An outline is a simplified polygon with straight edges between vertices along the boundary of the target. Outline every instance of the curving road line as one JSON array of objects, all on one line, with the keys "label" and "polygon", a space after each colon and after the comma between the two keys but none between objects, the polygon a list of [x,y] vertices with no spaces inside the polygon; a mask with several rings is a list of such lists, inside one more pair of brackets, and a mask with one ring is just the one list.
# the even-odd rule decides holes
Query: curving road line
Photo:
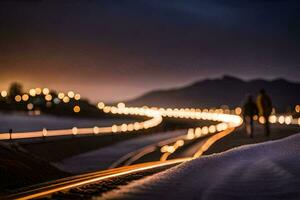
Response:
[{"label": "curving road line", "polygon": [[[66,190],[112,178],[119,177],[123,175],[164,167],[170,167],[196,158],[200,156],[212,145],[217,141],[226,136],[234,131],[236,127],[240,126],[243,122],[240,116],[232,114],[225,114],[220,109],[214,110],[182,109],[176,109],[152,108],[144,107],[140,108],[136,107],[126,107],[122,105],[117,107],[111,106],[103,106],[103,111],[107,113],[130,115],[137,115],[151,117],[151,119],[143,122],[138,122],[140,126],[136,125],[136,128],[146,129],[156,126],[161,123],[164,117],[183,118],[197,120],[208,120],[221,122],[215,125],[200,127],[189,129],[184,137],[180,137],[166,141],[160,142],[161,152],[164,153],[160,161],[150,162],[122,167],[76,176],[55,181],[40,185],[35,188],[20,193],[4,197],[8,199],[31,199],[50,195],[57,192]],[[184,145],[186,140],[193,140],[207,135],[211,134],[203,140],[203,142],[197,152],[191,157],[177,159],[167,160],[168,156],[173,153],[179,148]],[[111,133],[118,132],[127,132],[135,129],[134,124],[125,124],[120,125],[114,125],[111,127],[101,127],[106,131]],[[137,154],[130,155],[122,159],[126,164],[130,164],[135,160],[144,155],[155,150],[152,145],[143,149]],[[294,119],[289,116],[283,116],[285,121],[282,121],[282,117],[278,116],[274,122],[274,117],[272,123],[289,124],[300,123],[300,119]],[[90,129],[76,129],[76,134],[84,134],[92,130]],[[65,130],[56,130],[57,136]],[[99,128],[96,130],[103,130]],[[181,141],[179,145],[178,141]],[[175,143],[171,145],[174,141]]]}]

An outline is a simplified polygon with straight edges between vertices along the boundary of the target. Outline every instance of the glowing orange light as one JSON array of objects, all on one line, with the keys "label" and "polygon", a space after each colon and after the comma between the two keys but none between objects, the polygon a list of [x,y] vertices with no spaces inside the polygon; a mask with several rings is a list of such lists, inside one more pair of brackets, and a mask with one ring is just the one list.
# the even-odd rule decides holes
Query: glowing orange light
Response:
[{"label": "glowing orange light", "polygon": [[23,102],[24,101],[28,101],[29,97],[29,95],[27,94],[23,94],[22,97]]},{"label": "glowing orange light", "polygon": [[288,125],[292,123],[292,119],[294,119],[290,116],[286,116],[288,117],[285,117],[285,123]]},{"label": "glowing orange light", "polygon": [[77,106],[74,106],[73,110],[75,113],[79,113],[80,111],[80,107],[76,105]]},{"label": "glowing orange light", "polygon": [[42,91],[41,88],[35,88],[35,91],[37,95],[40,95]]},{"label": "glowing orange light", "polygon": [[15,97],[15,101],[18,102],[20,102],[22,98],[21,97],[20,95],[16,95]]},{"label": "glowing orange light", "polygon": [[97,134],[99,133],[99,129],[96,125],[93,129],[93,131],[96,135]]},{"label": "glowing orange light", "polygon": [[75,94],[74,99],[76,100],[80,100],[81,97],[80,94]]},{"label": "glowing orange light", "polygon": [[119,130],[118,129],[117,125],[113,125],[112,128],[112,132],[115,133]]},{"label": "glowing orange light", "polygon": [[73,127],[72,130],[73,135],[76,135],[78,132],[78,128],[77,127]]},{"label": "glowing orange light", "polygon": [[282,124],[285,122],[285,117],[283,116],[279,116],[278,121],[281,125]]},{"label": "glowing orange light", "polygon": [[49,93],[50,92],[48,88],[43,88],[43,91],[42,91],[44,95],[48,95]]},{"label": "glowing orange light", "polygon": [[63,101],[64,103],[68,103],[70,100],[68,96],[64,96],[66,97],[63,97]]},{"label": "glowing orange light", "polygon": [[7,96],[7,91],[3,90],[2,92],[1,90],[1,95],[3,98]]},{"label": "glowing orange light", "polygon": [[63,99],[65,96],[65,94],[61,92],[59,94],[58,92],[58,97],[59,99]]},{"label": "glowing orange light", "polygon": [[120,108],[125,108],[125,104],[121,102],[117,104],[117,107]]},{"label": "glowing orange light", "polygon": [[68,94],[69,98],[73,98],[75,94],[74,93],[73,91],[69,91]]},{"label": "glowing orange light", "polygon": [[29,92],[30,96],[34,96],[32,97],[36,96],[36,90],[34,89],[30,89]]},{"label": "glowing orange light", "polygon": [[47,134],[47,129],[45,128],[43,128],[42,132],[43,136],[46,136]]},{"label": "glowing orange light", "polygon": [[45,97],[46,102],[47,101],[51,101],[52,100],[52,96],[49,94],[48,93]]},{"label": "glowing orange light", "polygon": [[106,105],[102,102],[99,102],[97,105],[99,109],[103,109],[105,106]]},{"label": "glowing orange light", "polygon": [[235,108],[235,114],[240,115],[242,113],[242,109],[240,107],[236,107],[238,108]]},{"label": "glowing orange light", "polygon": [[295,110],[298,114],[300,111],[300,105],[296,105],[295,108]]},{"label": "glowing orange light", "polygon": [[261,116],[260,116],[258,120],[259,120],[259,123],[264,124],[266,123],[266,121],[265,117]]}]

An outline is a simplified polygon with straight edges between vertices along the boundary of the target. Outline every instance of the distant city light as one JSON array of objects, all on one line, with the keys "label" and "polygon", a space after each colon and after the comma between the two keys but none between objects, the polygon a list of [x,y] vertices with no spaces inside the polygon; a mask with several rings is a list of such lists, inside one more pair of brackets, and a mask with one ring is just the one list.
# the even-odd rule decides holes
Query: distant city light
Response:
[{"label": "distant city light", "polygon": [[279,116],[278,121],[281,125],[282,124],[285,122],[285,117],[283,116]]},{"label": "distant city light", "polygon": [[42,91],[41,88],[35,88],[36,95],[40,95]]},{"label": "distant city light", "polygon": [[242,113],[242,109],[240,107],[236,107],[235,110],[235,114],[240,115]]},{"label": "distant city light", "polygon": [[18,102],[20,102],[22,98],[21,97],[20,95],[16,95],[15,97],[15,101]]},{"label": "distant city light", "polygon": [[80,100],[81,97],[80,94],[75,94],[74,99],[76,100]]},{"label": "distant city light", "polygon": [[42,133],[44,137],[47,136],[47,129],[45,128],[43,128]]},{"label": "distant city light", "polygon": [[73,127],[72,130],[73,135],[76,135],[78,132],[78,128],[77,127]]},{"label": "distant city light", "polygon": [[50,91],[49,90],[48,88],[44,88],[43,91],[42,91],[44,95],[48,95]]},{"label": "distant city light", "polygon": [[63,99],[65,96],[65,94],[61,92],[59,94],[58,92],[58,97],[59,99]]},{"label": "distant city light", "polygon": [[52,95],[48,94],[45,96],[45,100],[47,101],[51,101],[52,99]]},{"label": "distant city light", "polygon": [[75,94],[74,93],[73,91],[69,91],[68,94],[69,98],[73,98]]},{"label": "distant city light", "polygon": [[70,100],[71,99],[67,96],[65,96],[64,95],[63,100],[64,103],[68,103]]},{"label": "distant city light", "polygon": [[28,101],[29,97],[29,95],[27,94],[23,94],[22,97],[23,102],[24,101]]},{"label": "distant city light", "polygon": [[117,104],[117,107],[120,109],[125,108],[125,104],[122,102],[121,102]]},{"label": "distant city light", "polygon": [[295,110],[298,114],[300,111],[300,105],[296,105],[295,108]]},{"label": "distant city light", "polygon": [[269,122],[272,123],[276,123],[277,119],[276,115],[271,115],[269,118]]},{"label": "distant city light", "polygon": [[99,129],[96,125],[93,129],[93,131],[96,135],[97,134],[99,133]]},{"label": "distant city light", "polygon": [[286,125],[287,124],[288,125],[292,123],[292,118],[293,120],[292,116],[286,116],[284,121]]},{"label": "distant city light", "polygon": [[7,95],[7,91],[3,90],[2,92],[1,90],[1,95],[4,99]]},{"label": "distant city light", "polygon": [[76,113],[80,112],[80,107],[76,105],[75,107],[74,105],[73,111]]},{"label": "distant city light", "polygon": [[266,123],[266,121],[265,117],[261,116],[258,118],[259,122],[259,123],[264,124]]},{"label": "distant city light", "polygon": [[36,96],[36,90],[34,89],[30,89],[29,92],[30,96],[34,96],[32,97]]},{"label": "distant city light", "polygon": [[105,106],[106,105],[102,102],[99,102],[97,105],[99,109],[103,109]]}]

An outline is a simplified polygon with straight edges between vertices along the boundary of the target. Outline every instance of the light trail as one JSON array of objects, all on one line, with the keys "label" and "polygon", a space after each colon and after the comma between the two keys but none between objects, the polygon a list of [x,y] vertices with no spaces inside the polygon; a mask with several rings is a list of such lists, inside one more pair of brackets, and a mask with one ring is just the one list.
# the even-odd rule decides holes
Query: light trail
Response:
[{"label": "light trail", "polygon": [[[63,191],[89,184],[98,182],[106,179],[118,177],[136,172],[140,172],[161,167],[170,167],[199,157],[212,145],[217,141],[231,133],[239,126],[242,124],[242,120],[239,116],[220,113],[212,112],[207,112],[191,111],[185,110],[177,117],[192,119],[201,119],[221,121],[221,123],[214,125],[188,129],[187,134],[176,138],[170,139],[160,142],[161,146],[167,145],[173,142],[173,144],[179,147],[185,144],[185,141],[189,141],[198,138],[200,138],[205,135],[210,134],[208,138],[204,138],[204,140],[200,147],[192,157],[162,161],[158,161],[139,164],[106,170],[73,177],[64,179],[50,183],[44,186],[8,197],[8,199],[31,199],[46,196],[56,192]],[[150,108],[135,108],[125,109],[128,114],[133,112],[141,114]],[[133,155],[132,159],[143,155],[144,153],[154,151],[149,147],[138,155]],[[293,119],[284,117],[284,123],[291,124],[296,121]],[[173,115],[176,111],[168,110],[168,113],[162,113],[165,115]],[[113,112],[117,112],[118,114],[122,114],[121,110],[112,108]],[[283,120],[281,116],[279,116],[277,121]],[[152,109],[156,111],[160,109]]]},{"label": "light trail", "polygon": [[56,192],[67,190],[77,187],[97,182],[111,178],[117,177],[143,171],[164,167],[174,166],[175,165],[192,159],[190,158],[185,158],[181,159],[176,159],[163,162],[159,161],[140,164],[129,166],[112,169],[84,175],[72,177],[67,179],[63,179],[56,181],[52,183],[49,182],[43,186],[41,186],[38,188],[23,192],[9,196],[6,196],[5,199],[25,200],[37,198],[45,196],[52,194]]},{"label": "light trail", "polygon": [[[99,109],[104,111],[105,113],[120,114],[128,115],[133,114],[137,114],[142,113],[148,110],[158,111],[162,117],[181,118],[197,120],[201,120],[220,121],[221,123],[214,125],[209,126],[199,127],[195,129],[189,129],[185,137],[181,137],[172,144],[165,145],[161,147],[161,151],[163,154],[160,160],[163,161],[167,160],[168,157],[181,147],[189,140],[194,140],[198,138],[206,136],[208,134],[215,134],[216,132],[220,132],[224,130],[229,129],[240,126],[243,121],[241,117],[237,115],[231,114],[224,114],[224,111],[221,109],[211,110],[205,109],[203,110],[191,108],[180,109],[176,108],[172,109],[170,108],[164,109],[166,108],[150,107],[145,106],[141,108],[135,107],[130,108],[126,107],[124,103],[120,103],[116,106],[107,106],[101,101],[98,105]],[[143,149],[139,152],[134,155],[125,162],[125,165],[128,165],[132,163],[143,156],[156,150],[156,146],[148,146]],[[125,159],[121,157],[121,161],[118,161],[111,166],[115,166]],[[127,155],[124,157],[128,157]]]},{"label": "light trail", "polygon": [[151,119],[140,122],[117,124],[111,126],[105,127],[99,127],[95,126],[91,128],[81,128],[73,127],[72,129],[50,130],[44,129],[40,131],[27,132],[5,133],[0,133],[0,140],[19,139],[37,138],[44,137],[62,136],[71,135],[82,135],[93,134],[95,135],[100,134],[121,133],[130,132],[147,129],[152,128],[159,125],[162,121],[162,117],[158,111],[147,109],[139,108],[141,109],[133,109],[133,112],[130,113],[130,115],[136,115],[148,117]]},{"label": "light trail", "polygon": [[25,200],[44,197],[52,194],[58,192],[67,190],[89,184],[95,183],[104,180],[130,174],[137,172],[142,172],[147,170],[160,168],[163,167],[170,167],[184,162],[189,161],[198,157],[212,145],[213,143],[232,132],[235,128],[231,128],[220,132],[208,138],[194,155],[193,157],[189,157],[177,159],[168,160],[164,161],[157,161],[138,164],[116,168],[106,170],[102,171],[84,174],[66,178],[43,184],[36,188],[22,192],[12,195],[4,197],[6,199]]}]

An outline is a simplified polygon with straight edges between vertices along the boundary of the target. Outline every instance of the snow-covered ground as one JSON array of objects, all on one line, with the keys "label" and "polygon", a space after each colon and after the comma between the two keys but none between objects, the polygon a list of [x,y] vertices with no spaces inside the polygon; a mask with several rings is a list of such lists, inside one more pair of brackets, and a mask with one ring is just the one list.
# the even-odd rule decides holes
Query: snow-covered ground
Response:
[{"label": "snow-covered ground", "polygon": [[53,164],[60,169],[67,172],[74,173],[80,173],[98,170],[106,169],[112,164],[120,158],[125,155],[131,152],[139,149],[148,145],[156,143],[162,140],[181,135],[185,134],[186,130],[181,130],[177,131],[173,131],[154,134],[150,134],[150,135],[132,139],[117,143],[117,144],[113,145],[93,151],[74,156],[70,158],[66,159],[59,163]]},{"label": "snow-covered ground", "polygon": [[127,121],[123,120],[101,119],[78,118],[66,117],[60,117],[48,115],[30,116],[25,114],[15,113],[8,114],[0,113],[0,133],[8,132],[10,128],[15,132],[32,131],[37,131],[41,130],[45,128],[49,130],[54,129],[66,129],[74,127],[74,126],[79,127],[83,127],[104,126],[111,125],[117,123],[123,123]]},{"label": "snow-covered ground", "polygon": [[187,162],[163,172],[133,182],[126,186],[122,186],[118,189],[109,192],[98,198],[94,198],[94,200],[105,199],[162,199],[166,200],[183,199],[209,199],[213,200],[222,199],[247,199],[251,200],[255,199],[300,199],[300,133],[281,140],[245,146],[233,149],[223,153],[206,156]]}]

